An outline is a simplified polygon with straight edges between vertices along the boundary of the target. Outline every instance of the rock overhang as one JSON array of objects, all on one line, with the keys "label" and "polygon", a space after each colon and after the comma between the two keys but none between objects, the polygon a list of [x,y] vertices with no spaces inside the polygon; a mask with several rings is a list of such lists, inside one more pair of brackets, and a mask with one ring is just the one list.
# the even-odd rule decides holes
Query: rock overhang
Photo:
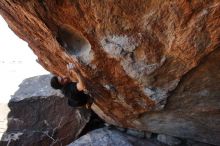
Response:
[{"label": "rock overhang", "polygon": [[[144,122],[138,119],[144,115],[147,115],[155,111],[163,111],[169,109],[169,98],[176,89],[187,74],[198,66],[209,55],[218,49],[219,43],[219,22],[217,18],[220,7],[218,1],[203,1],[193,2],[185,1],[181,2],[177,1],[133,1],[129,3],[122,1],[113,3],[109,1],[99,2],[95,0],[87,1],[54,1],[50,0],[40,1],[20,1],[14,2],[10,0],[0,2],[0,11],[11,27],[19,36],[27,41],[32,49],[39,58],[41,65],[51,72],[58,75],[67,76],[68,72],[66,65],[72,63],[80,70],[79,75],[83,77],[86,89],[91,96],[95,98],[93,109],[110,123],[121,125],[127,127],[144,127]],[[73,44],[77,44],[80,49],[75,49]]]}]

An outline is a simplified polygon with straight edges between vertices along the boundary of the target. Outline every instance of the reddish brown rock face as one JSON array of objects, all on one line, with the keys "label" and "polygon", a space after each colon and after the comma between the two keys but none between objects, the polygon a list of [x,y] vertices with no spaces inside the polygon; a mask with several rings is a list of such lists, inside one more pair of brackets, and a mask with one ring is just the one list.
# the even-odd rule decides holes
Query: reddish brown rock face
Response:
[{"label": "reddish brown rock face", "polygon": [[[66,67],[68,63],[73,63],[79,71],[77,75],[82,77],[85,88],[94,99],[93,110],[110,123],[117,125],[142,129],[151,129],[144,122],[152,112],[160,113],[167,111],[172,103],[174,96],[173,94],[178,86],[182,86],[181,82],[189,72],[197,72],[197,68],[211,53],[219,50],[220,32],[220,4],[219,0],[189,1],[182,0],[176,1],[138,0],[129,1],[125,0],[100,1],[96,0],[31,0],[27,1],[21,0],[14,1],[10,0],[2,0],[0,3],[0,11],[13,31],[23,39],[27,41],[39,59],[40,64],[53,73],[62,76],[69,76],[73,81],[75,78]],[[206,79],[195,80],[198,84],[193,88],[199,88],[199,83],[204,84],[203,82],[208,81],[212,83],[209,78],[219,80],[219,77],[204,76]],[[192,97],[190,91],[185,98],[178,101],[183,103]],[[213,103],[208,100],[210,94],[207,93],[205,102],[211,107]],[[219,113],[220,105],[218,104],[217,111],[219,120]],[[184,133],[176,136],[187,137]],[[182,89],[178,94],[186,94]],[[215,102],[219,102],[219,98],[215,97]],[[220,89],[219,83],[215,89]],[[214,93],[219,96],[219,92]],[[179,110],[177,106],[174,110]]]}]

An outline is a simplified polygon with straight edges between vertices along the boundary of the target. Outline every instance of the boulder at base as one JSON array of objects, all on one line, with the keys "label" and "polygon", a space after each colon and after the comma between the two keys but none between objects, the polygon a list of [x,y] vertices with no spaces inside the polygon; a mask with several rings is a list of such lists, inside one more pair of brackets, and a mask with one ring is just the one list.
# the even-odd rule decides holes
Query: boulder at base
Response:
[{"label": "boulder at base", "polygon": [[58,91],[53,90],[49,85],[51,76],[49,75],[39,76],[30,78],[25,80],[21,83],[20,88],[14,95],[8,104],[11,111],[8,115],[8,128],[4,134],[1,140],[1,144],[5,145],[14,146],[35,146],[64,145],[68,144],[74,140],[75,140],[89,120],[90,116],[90,112],[84,109],[74,109],[68,106],[66,98]]}]

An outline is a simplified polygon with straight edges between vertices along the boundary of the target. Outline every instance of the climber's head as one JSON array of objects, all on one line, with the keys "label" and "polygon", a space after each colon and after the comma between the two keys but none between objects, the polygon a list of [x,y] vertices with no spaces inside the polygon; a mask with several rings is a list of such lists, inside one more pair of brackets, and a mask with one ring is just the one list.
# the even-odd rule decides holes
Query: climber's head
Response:
[{"label": "climber's head", "polygon": [[56,89],[60,89],[65,85],[69,83],[71,81],[69,79],[65,77],[66,78],[62,78],[58,76],[59,77],[55,76],[53,78],[52,76],[50,83],[52,88]]},{"label": "climber's head", "polygon": [[51,79],[50,83],[52,88],[56,89],[60,89],[64,86],[60,84],[58,78],[59,77],[53,76]]}]

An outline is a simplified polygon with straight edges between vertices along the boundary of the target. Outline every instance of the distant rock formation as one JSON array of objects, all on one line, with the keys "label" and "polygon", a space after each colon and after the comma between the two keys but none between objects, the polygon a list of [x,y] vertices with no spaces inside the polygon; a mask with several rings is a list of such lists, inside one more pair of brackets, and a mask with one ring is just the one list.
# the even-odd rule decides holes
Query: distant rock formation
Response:
[{"label": "distant rock formation", "polygon": [[[178,137],[194,139],[203,142],[220,145],[220,78],[220,23],[219,19],[220,13],[220,0],[193,1],[181,0],[176,1],[138,0],[103,1],[93,0],[37,0],[26,1],[22,0],[1,0],[0,5],[0,13],[8,23],[10,28],[20,37],[26,41],[38,57],[39,62],[44,68],[53,73],[62,76],[67,76],[74,80],[78,75],[85,85],[85,90],[96,100],[92,106],[93,110],[107,122],[115,125],[166,134]],[[74,64],[77,75],[66,68],[69,63]]]}]

